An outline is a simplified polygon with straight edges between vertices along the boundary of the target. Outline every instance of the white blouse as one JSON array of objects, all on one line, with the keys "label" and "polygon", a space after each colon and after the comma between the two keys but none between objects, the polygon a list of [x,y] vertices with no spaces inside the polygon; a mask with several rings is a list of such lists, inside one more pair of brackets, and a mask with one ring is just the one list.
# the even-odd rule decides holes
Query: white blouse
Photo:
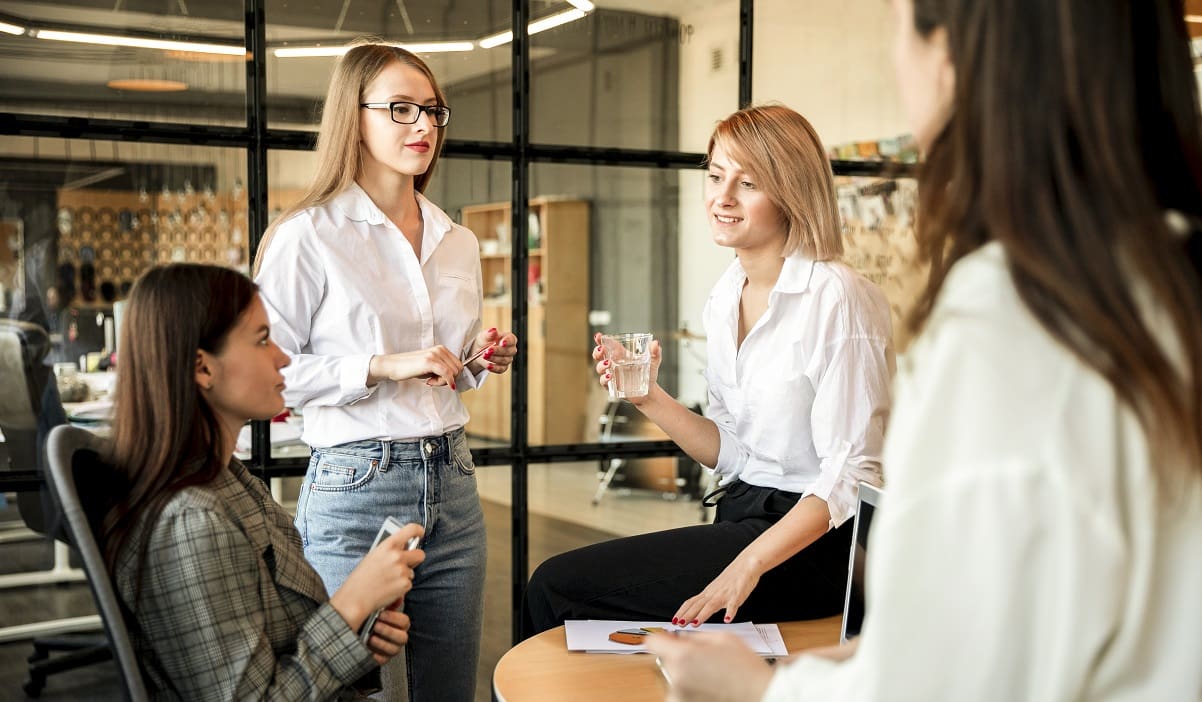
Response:
[{"label": "white blouse", "polygon": [[1121,700],[1134,702],[1202,699],[1202,483],[1196,470],[1158,496],[1145,431],[1107,382],[1046,333],[1017,297],[1000,245],[991,244],[959,261],[949,274],[929,322],[900,365],[895,406],[884,455],[889,484],[869,544],[866,618],[857,654],[842,664],[807,656],[777,671],[764,700],[923,700]]},{"label": "white blouse", "polygon": [[706,372],[709,400],[706,415],[718,425],[721,451],[715,469],[725,483],[737,478],[749,484],[816,496],[827,502],[834,528],[854,514],[858,481],[880,484],[880,453],[890,405],[890,383],[895,366],[889,306],[880,289],[842,263],[813,261],[798,254],[789,256],[769,297],[769,307],[738,347],[739,304],[747,276],[737,257],[713,288],[704,312],[708,360]]},{"label": "white blouse", "polygon": [[[327,447],[358,440],[407,440],[436,435],[464,426],[469,416],[456,391],[443,387],[429,387],[419,379],[366,385],[371,356],[420,350],[440,344],[464,359],[481,326],[482,288],[478,243],[471,231],[455,223],[436,206],[417,193],[423,224],[421,260],[401,232],[356,183],[325,205],[309,208],[280,224],[267,250],[256,279],[270,319],[272,338],[293,360],[284,370],[287,405],[301,409],[305,417],[303,440],[313,447]],[[465,369],[455,380],[459,392],[479,386],[487,372],[474,375]]]}]

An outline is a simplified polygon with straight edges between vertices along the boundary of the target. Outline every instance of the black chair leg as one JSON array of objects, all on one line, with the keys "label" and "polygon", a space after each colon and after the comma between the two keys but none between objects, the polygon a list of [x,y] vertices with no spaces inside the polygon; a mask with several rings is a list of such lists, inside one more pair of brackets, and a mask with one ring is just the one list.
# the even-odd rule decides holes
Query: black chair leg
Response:
[{"label": "black chair leg", "polygon": [[[107,643],[78,649],[52,658],[48,658],[44,649],[41,651],[43,660],[31,661],[28,670],[29,677],[22,687],[28,697],[38,697],[45,686],[47,677],[53,674],[113,659],[112,652]],[[39,654],[36,647],[34,656]]]}]

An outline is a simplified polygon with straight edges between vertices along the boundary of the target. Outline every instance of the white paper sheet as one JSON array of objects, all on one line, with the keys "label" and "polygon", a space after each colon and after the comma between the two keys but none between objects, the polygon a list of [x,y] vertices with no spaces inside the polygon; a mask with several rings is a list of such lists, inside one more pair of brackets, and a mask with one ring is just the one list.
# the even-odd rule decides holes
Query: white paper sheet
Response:
[{"label": "white paper sheet", "polygon": [[780,656],[788,655],[776,624],[756,625],[750,622],[731,624],[703,624],[698,627],[680,627],[664,622],[605,620],[570,620],[565,622],[567,648],[571,651],[583,651],[591,653],[612,653],[625,654],[646,652],[645,646],[618,643],[608,639],[609,634],[622,629],[639,629],[645,627],[658,627],[670,632],[684,632],[679,635],[687,635],[691,632],[701,631],[730,633],[739,637],[756,653],[763,656]]}]

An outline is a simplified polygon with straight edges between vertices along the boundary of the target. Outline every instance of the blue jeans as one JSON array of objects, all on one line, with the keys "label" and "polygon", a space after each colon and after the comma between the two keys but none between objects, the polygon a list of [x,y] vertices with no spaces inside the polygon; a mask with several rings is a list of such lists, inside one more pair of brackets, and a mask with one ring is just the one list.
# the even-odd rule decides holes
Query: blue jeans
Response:
[{"label": "blue jeans", "polygon": [[462,429],[444,435],[408,442],[358,441],[323,449],[314,449],[298,500],[296,525],[302,537],[305,555],[332,594],[339,588],[370,547],[384,519],[391,515],[403,523],[415,522],[424,525],[425,562],[416,568],[413,590],[406,596],[404,610],[412,619],[409,642],[404,651],[410,702],[432,700],[473,701],[482,625],[486,554],[486,538],[471,454]]}]

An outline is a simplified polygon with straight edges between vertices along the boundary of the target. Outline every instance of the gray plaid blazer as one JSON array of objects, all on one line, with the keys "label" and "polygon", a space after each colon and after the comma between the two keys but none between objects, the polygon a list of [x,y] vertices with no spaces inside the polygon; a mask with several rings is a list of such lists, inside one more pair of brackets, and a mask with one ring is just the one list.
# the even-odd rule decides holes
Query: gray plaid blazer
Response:
[{"label": "gray plaid blazer", "polygon": [[[264,485],[235,460],[209,485],[186,488],[171,498],[151,530],[142,524],[120,553],[114,577],[121,597],[135,618],[131,631],[147,684],[157,699],[216,700],[323,700],[338,697],[342,689],[376,666],[371,654],[328,601],[328,596],[320,578],[304,558],[300,537],[289,515],[273,500]],[[138,559],[145,538],[148,542],[140,595],[136,602]]]}]

